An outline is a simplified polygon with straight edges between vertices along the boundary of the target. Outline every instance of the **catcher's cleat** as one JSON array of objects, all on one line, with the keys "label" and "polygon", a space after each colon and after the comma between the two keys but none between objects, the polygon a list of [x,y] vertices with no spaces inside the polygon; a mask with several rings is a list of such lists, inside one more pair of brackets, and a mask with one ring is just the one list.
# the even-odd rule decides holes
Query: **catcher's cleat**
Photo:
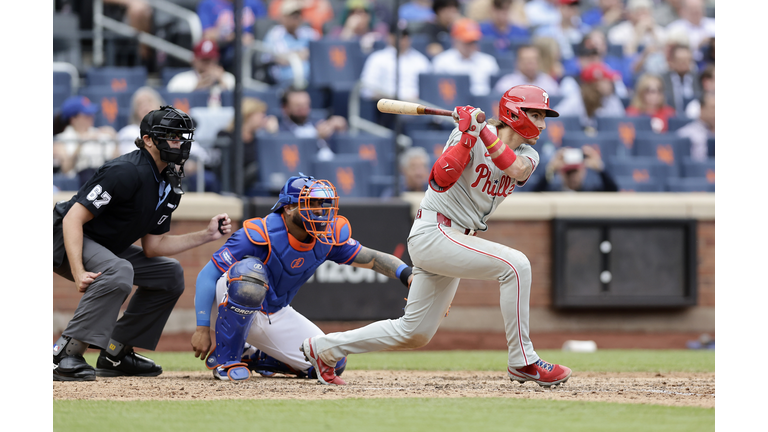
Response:
[{"label": "catcher's cleat", "polygon": [[96,374],[94,368],[87,363],[82,355],[65,355],[58,359],[58,363],[54,363],[53,370],[53,381],[96,381]]},{"label": "catcher's cleat", "polygon": [[346,385],[346,382],[336,375],[334,367],[328,365],[319,357],[319,353],[315,350],[313,338],[309,338],[304,340],[299,350],[304,354],[306,360],[310,362],[315,369],[318,380],[324,384],[329,385]]},{"label": "catcher's cleat", "polygon": [[250,379],[251,375],[250,371],[244,363],[233,363],[223,366],[217,366],[213,371],[213,376],[219,380],[228,381],[245,381]]},{"label": "catcher's cleat", "polygon": [[570,377],[572,372],[570,368],[555,364],[550,364],[540,359],[534,363],[521,368],[516,369],[508,368],[508,375],[512,381],[523,383],[527,381],[533,381],[543,387],[549,387],[565,383]]},{"label": "catcher's cleat", "polygon": [[162,367],[156,364],[150,359],[141,355],[130,349],[125,355],[119,358],[111,356],[103,349],[98,358],[96,368],[96,375],[102,377],[132,376],[145,377],[153,377],[162,374]]}]

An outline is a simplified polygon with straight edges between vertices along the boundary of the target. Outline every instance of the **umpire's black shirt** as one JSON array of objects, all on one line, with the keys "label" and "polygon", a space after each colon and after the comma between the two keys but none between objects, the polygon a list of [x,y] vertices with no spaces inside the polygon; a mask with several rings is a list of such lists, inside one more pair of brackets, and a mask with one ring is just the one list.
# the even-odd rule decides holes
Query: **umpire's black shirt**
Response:
[{"label": "umpire's black shirt", "polygon": [[170,231],[171,213],[177,208],[181,197],[175,193],[159,172],[153,158],[147,150],[142,148],[109,161],[100,167],[89,181],[83,185],[71,200],[58,202],[54,208],[54,267],[58,267],[64,262],[65,253],[61,231],[61,219],[76,202],[82,204],[94,215],[93,219],[83,225],[83,234],[116,254],[123,252],[132,244],[147,234],[160,235]]}]

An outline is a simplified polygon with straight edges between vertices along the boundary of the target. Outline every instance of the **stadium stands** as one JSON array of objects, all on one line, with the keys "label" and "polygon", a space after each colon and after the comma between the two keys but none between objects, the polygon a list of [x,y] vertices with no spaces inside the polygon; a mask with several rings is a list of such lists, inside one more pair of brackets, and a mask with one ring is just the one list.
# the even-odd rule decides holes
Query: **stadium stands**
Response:
[{"label": "stadium stands", "polygon": [[332,161],[314,161],[312,171],[314,177],[328,179],[333,183],[340,197],[364,197],[371,196],[370,185],[370,174],[372,167],[370,161],[362,159],[357,155],[337,155]]},{"label": "stadium stands", "polygon": [[[529,185],[544,174],[543,166],[556,148],[564,146],[578,147],[592,145],[599,149],[609,170],[614,173],[623,191],[657,191],[714,190],[714,137],[708,140],[708,161],[696,162],[690,159],[690,141],[676,136],[675,132],[693,120],[680,115],[669,119],[668,133],[654,133],[648,117],[597,118],[596,132],[587,134],[579,118],[571,117],[549,118],[536,150],[540,152],[542,166],[535,171]],[[120,61],[126,56],[105,53],[105,66],[97,67],[83,63],[82,48],[92,49],[90,43],[82,44],[90,35],[80,30],[78,16],[60,10],[57,2],[54,15],[54,60],[71,62],[80,76],[74,82],[68,73],[55,70],[53,80],[53,107],[55,113],[67,97],[76,94],[85,96],[100,107],[95,117],[95,126],[111,126],[118,131],[128,123],[132,94],[141,86],[152,86],[169,103],[193,114],[200,119],[202,146],[209,146],[215,140],[216,129],[227,123],[233,112],[234,92],[223,92],[220,97],[223,111],[216,113],[207,110],[210,96],[209,92],[169,93],[165,89],[172,76],[191,69],[185,62],[171,56],[157,55],[158,65],[129,66],[136,63]],[[394,139],[362,133],[335,135],[328,143],[340,160],[317,162],[317,140],[280,134],[263,136],[259,138],[260,187],[267,191],[272,190],[288,176],[300,170],[310,171],[316,166],[324,170],[335,170],[345,163],[358,184],[349,191],[350,196],[375,195],[390,186],[397,172]],[[333,114],[348,118],[348,104],[351,90],[358,81],[366,56],[359,42],[324,37],[310,43],[310,71],[307,90],[311,98],[310,120],[314,122]],[[419,98],[429,104],[446,109],[461,105],[472,105],[483,109],[489,117],[498,117],[498,94],[471,96],[469,76],[444,74],[440,70],[419,76]],[[429,116],[400,116],[400,133],[411,138],[413,145],[425,148],[433,160],[441,153],[454,123]],[[499,53],[492,40],[479,40],[479,51],[494,55],[501,71],[491,79],[491,87],[502,75],[514,72],[517,46],[531,41],[512,41],[506,53]],[[155,22],[157,35],[186,49],[192,45],[188,28],[179,38],[176,17],[159,11]],[[270,89],[258,91],[243,87],[243,97],[255,97],[267,103],[267,114],[279,117],[282,113],[280,101],[282,87],[263,79]],[[423,23],[408,23],[412,47],[425,54],[430,37],[424,31]],[[603,60],[612,65],[629,64],[620,45],[609,44]],[[260,42],[268,30],[277,23],[269,17],[257,17],[254,36]],[[361,101],[361,117],[374,122],[379,118],[374,101]],[[253,67],[251,78],[260,79],[258,53],[252,58],[243,59]],[[185,9],[195,10],[196,0],[171,0]],[[452,46],[451,38],[441,37],[440,42],[446,50]],[[629,93],[621,99],[626,108],[632,97],[632,88],[628,85]],[[623,68],[625,83],[635,80],[627,68]],[[381,49],[387,45],[384,40],[377,40],[372,49]],[[106,50],[115,49],[115,45],[106,37]],[[139,43],[134,40],[132,44],[118,50],[135,49]],[[549,101],[553,107],[561,97],[552,95]]]}]

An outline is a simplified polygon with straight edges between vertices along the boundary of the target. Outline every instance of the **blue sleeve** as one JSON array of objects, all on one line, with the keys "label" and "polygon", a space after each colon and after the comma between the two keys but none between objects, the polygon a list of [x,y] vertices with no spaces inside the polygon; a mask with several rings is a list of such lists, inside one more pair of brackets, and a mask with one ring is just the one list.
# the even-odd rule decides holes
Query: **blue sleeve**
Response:
[{"label": "blue sleeve", "polygon": [[197,13],[201,22],[203,30],[207,30],[215,25],[216,16],[213,12],[213,5],[211,1],[203,0],[198,4],[197,9]]},{"label": "blue sleeve", "polygon": [[212,261],[209,261],[206,266],[202,269],[197,278],[195,292],[195,300],[196,318],[197,326],[210,326],[210,314],[215,300],[216,286],[217,279],[224,273],[214,265]]},{"label": "blue sleeve", "polygon": [[333,246],[331,250],[327,255],[327,259],[336,262],[336,263],[350,265],[363,246],[352,238],[347,241],[340,245]]},{"label": "blue sleeve", "polygon": [[267,15],[267,10],[265,5],[263,1],[259,0],[248,0],[246,4],[251,7],[256,19],[263,17]]},{"label": "blue sleeve", "polygon": [[235,263],[241,260],[247,255],[256,257],[263,261],[267,259],[268,249],[266,243],[263,245],[256,245],[249,240],[243,227],[234,232],[220,249],[213,254],[211,261],[218,269],[222,273]]}]

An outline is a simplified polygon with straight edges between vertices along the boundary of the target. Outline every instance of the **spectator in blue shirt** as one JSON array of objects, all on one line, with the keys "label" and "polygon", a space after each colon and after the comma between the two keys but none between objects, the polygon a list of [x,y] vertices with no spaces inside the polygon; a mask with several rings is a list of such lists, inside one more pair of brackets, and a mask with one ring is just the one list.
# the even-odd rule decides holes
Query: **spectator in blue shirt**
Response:
[{"label": "spectator in blue shirt", "polygon": [[493,0],[491,13],[488,21],[480,23],[480,27],[484,38],[493,40],[498,53],[508,52],[512,40],[526,40],[530,38],[530,32],[525,28],[518,26],[511,22],[510,17],[510,9],[512,4],[512,0]]},{"label": "spectator in blue shirt", "polygon": [[399,7],[398,11],[399,19],[409,22],[429,22],[434,20],[435,14],[432,7],[432,0],[410,0]]},{"label": "spectator in blue shirt", "polygon": [[265,45],[272,49],[272,54],[265,54],[262,59],[266,63],[274,63],[270,70],[271,78],[281,85],[290,85],[294,79],[294,73],[288,57],[291,53],[297,54],[302,63],[304,79],[309,80],[309,41],[319,40],[320,36],[313,28],[303,22],[302,15],[303,3],[298,0],[284,0],[281,6],[281,24],[275,26],[268,31],[264,38]]},{"label": "spectator in blue shirt", "polygon": [[598,28],[606,31],[623,20],[624,8],[624,4],[623,0],[598,0],[598,5],[584,12],[581,17],[583,23],[593,29]]},{"label": "spectator in blue shirt", "polygon": [[[201,0],[197,7],[197,12],[203,28],[203,38],[213,40],[219,45],[221,53],[221,65],[230,72],[233,65],[235,28],[233,0]],[[254,39],[253,27],[257,18],[266,16],[266,8],[262,0],[243,0],[242,24],[243,28],[242,45],[246,46],[250,45]]]}]

